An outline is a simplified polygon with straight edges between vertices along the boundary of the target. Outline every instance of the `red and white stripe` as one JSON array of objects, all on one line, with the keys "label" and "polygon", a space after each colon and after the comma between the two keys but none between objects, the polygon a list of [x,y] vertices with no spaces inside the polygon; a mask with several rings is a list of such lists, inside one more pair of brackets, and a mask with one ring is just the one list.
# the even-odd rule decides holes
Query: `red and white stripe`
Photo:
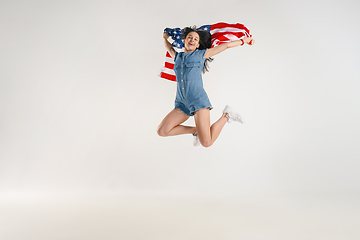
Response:
[{"label": "red and white stripe", "polygon": [[166,52],[166,56],[164,64],[159,75],[162,78],[173,81],[176,81],[176,77],[175,73],[173,69],[174,69],[174,61],[169,52]]},{"label": "red and white stripe", "polygon": [[211,25],[211,27],[210,32],[212,36],[211,40],[212,44],[212,48],[223,43],[229,42],[241,39],[245,37],[251,37],[250,31],[244,25],[239,23],[233,24],[226,23],[220,22],[222,23],[218,23]]}]

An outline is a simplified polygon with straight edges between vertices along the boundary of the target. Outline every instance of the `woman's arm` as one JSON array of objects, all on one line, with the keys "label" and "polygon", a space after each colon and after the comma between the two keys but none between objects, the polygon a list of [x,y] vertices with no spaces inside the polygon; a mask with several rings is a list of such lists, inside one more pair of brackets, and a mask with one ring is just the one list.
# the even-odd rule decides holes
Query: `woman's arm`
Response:
[{"label": "woman's arm", "polygon": [[175,57],[175,51],[171,44],[169,43],[167,39],[169,38],[169,35],[164,32],[163,35],[165,47],[166,49],[174,60]]},{"label": "woman's arm", "polygon": [[247,37],[242,39],[233,41],[232,42],[224,43],[215,47],[208,49],[207,50],[204,55],[204,58],[208,58],[220,53],[229,48],[235,47],[243,44],[246,43],[250,45],[252,45],[256,42],[255,41],[254,39],[250,37]]}]

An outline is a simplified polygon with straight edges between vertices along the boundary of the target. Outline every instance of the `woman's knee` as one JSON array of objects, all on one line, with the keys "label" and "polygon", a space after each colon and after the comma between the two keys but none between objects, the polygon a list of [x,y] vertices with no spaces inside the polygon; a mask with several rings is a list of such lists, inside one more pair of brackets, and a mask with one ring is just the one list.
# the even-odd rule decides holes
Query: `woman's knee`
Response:
[{"label": "woman's knee", "polygon": [[160,125],[161,126],[158,126],[157,130],[157,134],[162,137],[166,137],[167,136],[167,132],[165,128],[164,127]]},{"label": "woman's knee", "polygon": [[207,148],[211,146],[213,143],[211,140],[212,139],[207,139],[205,140],[200,140],[200,142],[202,146]]}]

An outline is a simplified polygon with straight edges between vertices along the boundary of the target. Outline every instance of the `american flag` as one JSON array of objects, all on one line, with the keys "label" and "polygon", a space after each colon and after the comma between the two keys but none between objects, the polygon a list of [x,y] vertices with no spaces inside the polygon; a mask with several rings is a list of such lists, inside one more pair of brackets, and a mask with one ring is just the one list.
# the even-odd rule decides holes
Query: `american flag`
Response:
[{"label": "american flag", "polygon": [[[242,24],[238,23],[233,24],[221,22],[214,24],[201,26],[199,29],[207,31],[211,33],[211,39],[212,47],[228,42],[241,39],[245,37],[251,37],[250,30]],[[184,52],[184,45],[182,41],[180,28],[167,28],[163,31],[170,36],[168,40],[174,48],[176,52]],[[159,75],[162,78],[173,81],[176,81],[176,77],[173,69],[174,67],[174,61],[171,57],[167,51],[164,64]]]}]

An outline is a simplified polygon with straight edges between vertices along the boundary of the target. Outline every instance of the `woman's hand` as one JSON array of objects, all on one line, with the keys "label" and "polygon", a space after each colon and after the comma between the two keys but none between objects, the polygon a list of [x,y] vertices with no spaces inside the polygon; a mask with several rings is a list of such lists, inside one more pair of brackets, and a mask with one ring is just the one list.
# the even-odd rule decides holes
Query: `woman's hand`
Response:
[{"label": "woman's hand", "polygon": [[169,35],[164,32],[163,35],[163,37],[166,41],[169,37]]},{"label": "woman's hand", "polygon": [[242,39],[244,42],[245,43],[249,44],[247,45],[252,45],[256,42],[255,41],[252,37],[246,37]]}]

